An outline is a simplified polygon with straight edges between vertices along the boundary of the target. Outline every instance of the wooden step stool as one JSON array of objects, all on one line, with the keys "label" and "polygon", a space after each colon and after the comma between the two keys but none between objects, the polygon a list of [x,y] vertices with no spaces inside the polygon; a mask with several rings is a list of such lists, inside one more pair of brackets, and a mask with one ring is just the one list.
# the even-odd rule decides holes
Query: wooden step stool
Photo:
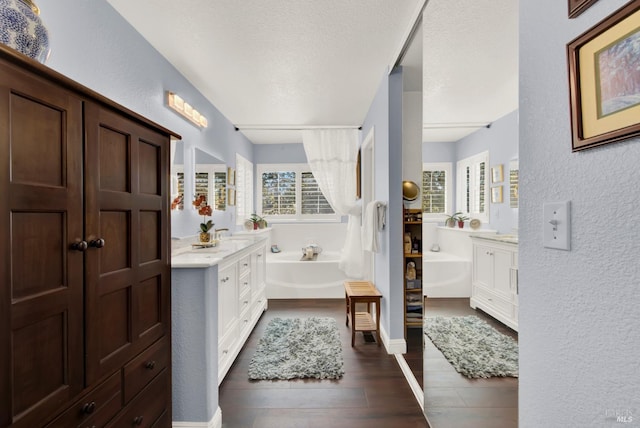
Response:
[{"label": "wooden step stool", "polygon": [[[380,331],[380,300],[382,295],[370,281],[344,281],[345,290],[346,310],[346,325],[348,326],[351,319],[351,333],[352,331],[351,346],[353,347],[355,343],[355,335],[356,331],[369,332],[375,332],[378,346],[381,344]],[[367,307],[367,312],[356,312],[356,303],[366,303]],[[375,303],[376,314],[374,322],[371,310],[371,303]]]}]

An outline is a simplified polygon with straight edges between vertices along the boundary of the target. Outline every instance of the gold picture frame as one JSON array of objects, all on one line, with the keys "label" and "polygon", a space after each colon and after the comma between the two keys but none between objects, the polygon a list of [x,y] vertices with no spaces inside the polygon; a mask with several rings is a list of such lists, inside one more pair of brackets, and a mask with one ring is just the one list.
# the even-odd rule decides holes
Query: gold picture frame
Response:
[{"label": "gold picture frame", "polygon": [[503,168],[503,164],[499,164],[491,168],[492,183],[499,183],[504,181]]},{"label": "gold picture frame", "polygon": [[234,186],[235,186],[236,182],[236,173],[234,168],[230,167],[228,167],[227,170],[227,184]]},{"label": "gold picture frame", "polygon": [[503,186],[495,186],[491,188],[491,202],[494,203],[502,203],[503,201]]},{"label": "gold picture frame", "polygon": [[640,42],[640,1],[633,1],[612,14],[567,45],[571,115],[572,141],[572,152],[627,139],[640,135],[640,101],[636,101],[640,95],[635,89],[640,85],[640,78],[635,70],[640,65],[640,61],[632,45]]},{"label": "gold picture frame", "polygon": [[234,188],[228,188],[227,191],[227,205],[230,206],[235,206],[236,204],[236,192]]}]

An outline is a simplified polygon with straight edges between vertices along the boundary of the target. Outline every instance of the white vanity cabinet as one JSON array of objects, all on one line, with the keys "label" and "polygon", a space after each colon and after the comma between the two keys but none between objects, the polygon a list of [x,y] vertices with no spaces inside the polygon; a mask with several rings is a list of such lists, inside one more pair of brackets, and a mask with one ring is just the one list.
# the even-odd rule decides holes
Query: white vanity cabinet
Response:
[{"label": "white vanity cabinet", "polygon": [[264,282],[266,241],[262,240],[249,247],[227,258],[219,264],[218,279],[218,384],[220,384],[251,333],[262,313],[267,308],[267,302],[264,296]]},{"label": "white vanity cabinet", "polygon": [[472,295],[470,301],[471,308],[479,308],[502,322],[514,330],[518,331],[518,244],[506,242],[488,237],[473,237]]}]

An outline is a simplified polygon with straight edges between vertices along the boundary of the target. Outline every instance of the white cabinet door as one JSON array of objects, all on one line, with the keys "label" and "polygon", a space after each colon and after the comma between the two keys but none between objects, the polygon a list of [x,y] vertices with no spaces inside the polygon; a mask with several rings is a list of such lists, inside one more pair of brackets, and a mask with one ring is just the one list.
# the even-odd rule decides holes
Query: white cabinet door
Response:
[{"label": "white cabinet door", "polygon": [[218,337],[221,339],[230,332],[230,331],[237,323],[239,314],[238,311],[238,291],[237,282],[236,263],[225,267],[221,267],[218,274]]},{"label": "white cabinet door", "polygon": [[266,246],[261,246],[252,253],[252,271],[253,275],[252,280],[252,293],[257,296],[258,292],[262,290],[265,284],[266,268]]},{"label": "white cabinet door", "polygon": [[510,300],[512,299],[511,275],[512,259],[512,252],[502,249],[494,248],[492,252],[494,277],[493,288],[496,293]]},{"label": "white cabinet door", "polygon": [[492,257],[493,248],[482,245],[474,245],[473,276],[472,280],[474,285],[482,286],[488,288],[492,288],[493,280],[493,255]]}]

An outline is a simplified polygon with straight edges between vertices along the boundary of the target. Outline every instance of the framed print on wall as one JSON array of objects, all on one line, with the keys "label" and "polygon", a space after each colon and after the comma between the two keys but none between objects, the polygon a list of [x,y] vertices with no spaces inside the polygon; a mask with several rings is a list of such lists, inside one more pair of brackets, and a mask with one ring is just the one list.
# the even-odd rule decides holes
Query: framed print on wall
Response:
[{"label": "framed print on wall", "polygon": [[572,150],[577,151],[634,137],[640,135],[640,56],[640,0],[634,0],[609,16],[567,45],[571,115],[572,141]]},{"label": "framed print on wall", "polygon": [[574,18],[581,14],[596,2],[598,0],[568,0],[568,14],[569,18]]},{"label": "framed print on wall", "polygon": [[496,186],[491,188],[491,202],[494,203],[502,203],[503,201],[503,186]]},{"label": "framed print on wall", "polygon": [[503,177],[503,164],[499,164],[491,168],[492,183],[498,183],[503,182],[504,178]]}]

